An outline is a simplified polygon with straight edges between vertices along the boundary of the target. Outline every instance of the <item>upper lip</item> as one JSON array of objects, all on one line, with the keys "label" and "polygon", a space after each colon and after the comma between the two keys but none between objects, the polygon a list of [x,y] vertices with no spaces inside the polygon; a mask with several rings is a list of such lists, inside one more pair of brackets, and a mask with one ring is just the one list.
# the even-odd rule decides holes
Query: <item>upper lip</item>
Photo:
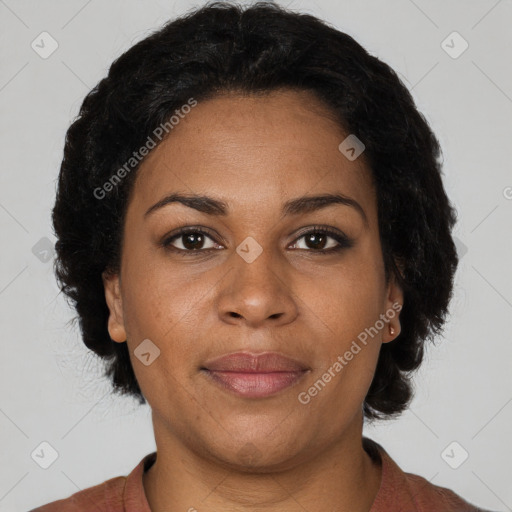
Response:
[{"label": "upper lip", "polygon": [[203,367],[211,371],[225,371],[251,373],[290,372],[304,371],[309,369],[306,365],[294,359],[275,352],[254,353],[248,352],[234,352],[207,361]]}]

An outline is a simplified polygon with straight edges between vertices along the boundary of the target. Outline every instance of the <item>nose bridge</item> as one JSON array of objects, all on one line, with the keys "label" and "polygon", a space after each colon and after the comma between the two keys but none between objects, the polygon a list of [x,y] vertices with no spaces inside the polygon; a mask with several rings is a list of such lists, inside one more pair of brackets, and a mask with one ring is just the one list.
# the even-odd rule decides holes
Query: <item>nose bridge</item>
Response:
[{"label": "nose bridge", "polygon": [[261,252],[251,246],[251,241],[243,242],[237,249],[237,254],[233,256],[234,274],[236,274],[237,284],[239,288],[243,287],[248,288],[257,288],[263,292],[266,291],[271,292],[270,288],[277,287],[276,278],[276,268],[277,259],[271,250],[261,248]]},{"label": "nose bridge", "polygon": [[238,319],[254,325],[271,320],[272,321],[289,322],[296,314],[296,306],[289,287],[286,283],[279,260],[271,250],[256,245],[255,240],[246,240],[237,247],[237,251],[233,253],[230,259],[231,270],[226,277],[226,281],[219,302],[219,313],[224,320],[231,321]]}]

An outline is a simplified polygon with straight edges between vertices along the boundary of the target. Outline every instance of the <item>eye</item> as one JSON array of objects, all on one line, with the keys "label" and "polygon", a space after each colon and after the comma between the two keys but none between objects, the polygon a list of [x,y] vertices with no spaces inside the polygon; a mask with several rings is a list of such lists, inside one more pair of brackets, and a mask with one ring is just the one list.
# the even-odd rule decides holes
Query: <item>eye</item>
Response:
[{"label": "eye", "polygon": [[[178,252],[202,252],[218,248],[213,238],[208,232],[203,229],[190,227],[190,228],[183,229],[171,236],[164,239],[161,244],[164,248]],[[209,239],[210,244],[205,245]]]},{"label": "eye", "polygon": [[[315,226],[315,227],[304,233],[295,241],[295,249],[305,250],[312,249],[310,252],[323,253],[330,253],[342,250],[342,249],[352,247],[354,242],[348,237],[341,232],[328,227]],[[303,238],[305,247],[297,247],[297,242]]]},{"label": "eye", "polygon": [[[316,253],[331,253],[354,246],[354,241],[341,232],[332,228],[319,226],[315,226],[299,236],[291,247],[293,249],[305,250]],[[189,227],[181,230],[167,237],[161,242],[161,246],[168,250],[185,255],[192,254],[199,254],[208,251],[221,249],[223,247],[216,243],[213,236],[205,228]],[[301,247],[298,241],[304,239],[305,246]]]}]

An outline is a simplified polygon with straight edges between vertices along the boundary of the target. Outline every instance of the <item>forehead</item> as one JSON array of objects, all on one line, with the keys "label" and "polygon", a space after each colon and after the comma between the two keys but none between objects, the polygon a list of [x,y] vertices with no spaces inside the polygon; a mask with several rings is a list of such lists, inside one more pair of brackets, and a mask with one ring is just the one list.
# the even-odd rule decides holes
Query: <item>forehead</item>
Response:
[{"label": "forehead", "polygon": [[147,207],[164,195],[177,190],[190,193],[206,193],[226,200],[231,208],[239,207],[280,205],[288,198],[316,192],[339,192],[352,197],[370,210],[375,199],[370,172],[362,156],[351,162],[337,148],[347,136],[325,105],[307,91],[275,91],[264,95],[224,94],[197,104],[189,113],[183,115],[167,137],[146,158],[140,166],[132,195],[134,207]]}]

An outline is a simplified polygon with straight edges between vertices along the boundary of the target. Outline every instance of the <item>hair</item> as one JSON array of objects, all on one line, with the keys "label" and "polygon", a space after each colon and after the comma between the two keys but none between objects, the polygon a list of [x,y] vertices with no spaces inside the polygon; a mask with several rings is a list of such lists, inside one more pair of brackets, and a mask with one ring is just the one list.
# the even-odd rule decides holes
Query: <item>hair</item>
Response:
[{"label": "hair", "polygon": [[414,397],[410,374],[422,364],[425,343],[441,332],[447,314],[458,259],[451,232],[457,216],[443,189],[439,144],[423,115],[416,108],[411,94],[390,67],[369,53],[351,37],[311,15],[289,11],[273,3],[259,2],[247,7],[215,1],[171,21],[130,48],[112,63],[108,73],[85,97],[78,115],[67,131],[52,220],[57,239],[55,269],[58,285],[76,310],[84,344],[104,360],[106,374],[116,392],[136,396],[141,404],[146,402],[131,365],[127,344],[112,341],[107,328],[109,313],[102,280],[102,271],[119,272],[124,220],[138,165],[100,197],[95,191],[104,186],[163,123],[192,97],[199,102],[226,93],[258,94],[281,90],[311,91],[338,121],[346,134],[354,134],[365,144],[364,156],[376,188],[379,228],[386,279],[394,278],[404,292],[404,303],[400,313],[401,333],[396,339],[381,346],[375,374],[362,406],[366,420],[387,419],[403,412]]}]

